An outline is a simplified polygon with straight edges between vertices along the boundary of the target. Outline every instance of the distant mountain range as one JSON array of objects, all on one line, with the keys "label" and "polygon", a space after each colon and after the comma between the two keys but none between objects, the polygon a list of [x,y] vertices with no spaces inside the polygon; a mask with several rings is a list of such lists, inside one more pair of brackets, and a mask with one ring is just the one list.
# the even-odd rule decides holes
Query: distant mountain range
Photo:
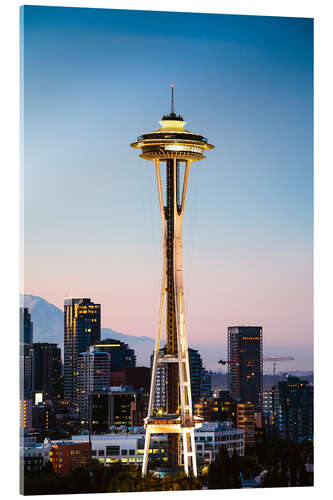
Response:
[{"label": "distant mountain range", "polygon": [[[64,331],[64,315],[63,310],[39,296],[28,295],[24,295],[24,306],[29,308],[32,317],[34,336],[34,342],[44,342],[57,343],[61,348],[63,357]],[[115,331],[109,328],[101,328],[101,338],[113,338],[126,343],[135,350],[137,361],[137,366],[150,366],[150,357],[154,349],[155,340],[151,337],[147,336],[137,336]],[[209,370],[220,371],[219,359],[224,359],[226,346],[208,343],[198,344],[190,344],[190,347],[198,350],[202,358],[204,367]],[[292,369],[297,369],[293,362],[291,366],[287,364],[279,366],[279,369],[284,369],[290,373]],[[304,372],[299,371],[299,375],[304,375]],[[268,365],[268,370],[272,369],[272,366]],[[296,358],[302,354],[298,352]],[[273,355],[278,355],[272,351]],[[227,371],[225,366],[224,371]]]},{"label": "distant mountain range", "polygon": [[[33,323],[33,334],[34,342],[44,342],[57,343],[61,349],[63,357],[64,337],[64,315],[63,310],[45,300],[42,297],[30,295],[24,295],[24,305],[29,308]],[[137,366],[150,366],[150,357],[154,349],[155,340],[147,336],[136,336],[115,331],[109,328],[101,328],[101,338],[113,338],[126,343],[135,350],[137,361]],[[192,348],[198,349],[203,359],[203,363],[206,368],[218,369],[216,347],[209,345],[191,345]]]},{"label": "distant mountain range", "polygon": [[[64,339],[64,315],[63,310],[45,300],[41,297],[29,295],[24,295],[24,305],[29,308],[33,324],[33,338],[34,342],[42,342],[57,343],[61,349],[63,355]],[[147,336],[137,336],[121,333],[108,328],[101,328],[101,338],[112,338],[126,343],[135,350],[138,366],[150,366],[150,356],[154,349],[154,339]]]}]

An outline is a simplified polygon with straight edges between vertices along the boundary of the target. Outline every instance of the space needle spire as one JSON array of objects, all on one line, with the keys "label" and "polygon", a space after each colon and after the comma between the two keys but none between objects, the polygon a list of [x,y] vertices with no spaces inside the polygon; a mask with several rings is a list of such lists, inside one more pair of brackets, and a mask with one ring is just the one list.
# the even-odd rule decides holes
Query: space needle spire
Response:
[{"label": "space needle spire", "polygon": [[172,82],[171,87],[171,115],[175,115],[174,100],[174,85]]},{"label": "space needle spire", "polygon": [[[147,473],[150,438],[151,434],[166,433],[168,437],[167,447],[168,451],[168,468],[177,470],[182,462],[186,475],[191,471],[196,476],[197,470],[194,435],[194,429],[201,426],[202,418],[193,415],[185,310],[182,255],[182,232],[186,197],[191,163],[204,159],[204,151],[214,148],[202,135],[188,131],[184,127],[186,123],[180,115],[176,115],[174,109],[174,84],[171,84],[171,111],[169,115],[165,115],[160,122],[161,127],[152,132],[142,134],[131,146],[141,150],[140,157],[154,162],[157,182],[163,237],[163,265],[159,312],[152,369],[148,414],[144,421],[146,432],[142,472],[143,476]],[[165,388],[166,394],[166,403],[164,408],[157,408],[155,400],[157,376],[157,366],[165,365],[167,383]],[[166,343],[165,348],[160,349],[161,335],[165,334]],[[165,175],[161,176],[161,169],[165,169]],[[162,186],[162,177],[165,181],[165,186]],[[182,451],[180,444],[180,436],[182,440]]]}]

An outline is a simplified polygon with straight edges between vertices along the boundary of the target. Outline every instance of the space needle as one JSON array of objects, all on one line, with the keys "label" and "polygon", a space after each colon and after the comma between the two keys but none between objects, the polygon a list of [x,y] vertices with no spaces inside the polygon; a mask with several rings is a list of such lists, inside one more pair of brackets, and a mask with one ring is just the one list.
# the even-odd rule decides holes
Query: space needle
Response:
[{"label": "space needle", "polygon": [[[197,475],[194,433],[194,429],[201,426],[202,418],[193,415],[192,408],[191,386],[185,314],[182,254],[182,232],[185,206],[191,163],[204,159],[204,152],[214,147],[202,135],[188,131],[184,127],[186,123],[181,116],[175,113],[174,100],[174,85],[171,84],[171,110],[159,123],[161,127],[152,132],[142,134],[131,146],[141,150],[140,157],[154,162],[158,191],[162,226],[163,246],[163,267],[158,322],[155,341],[148,414],[144,421],[146,433],[142,471],[143,476],[147,473],[149,449],[151,434],[168,434],[168,469],[176,469],[181,466],[180,436],[182,437],[183,463],[185,474]],[[153,409],[156,387],[157,365],[165,363],[167,372],[166,411]],[[162,331],[165,327],[166,349],[160,350]],[[165,186],[162,185],[161,171],[165,167]]]}]

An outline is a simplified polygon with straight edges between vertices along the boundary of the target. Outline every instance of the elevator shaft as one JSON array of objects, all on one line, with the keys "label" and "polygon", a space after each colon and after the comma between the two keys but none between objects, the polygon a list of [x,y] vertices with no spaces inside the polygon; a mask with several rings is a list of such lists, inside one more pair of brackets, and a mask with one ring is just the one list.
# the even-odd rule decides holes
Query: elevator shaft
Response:
[{"label": "elevator shaft", "polygon": [[[166,205],[165,209],[166,223],[166,257],[167,309],[166,320],[167,339],[166,350],[167,354],[177,356],[178,351],[177,346],[177,331],[175,301],[175,291],[174,252],[174,228],[175,224],[174,217],[176,205],[179,198],[179,162],[175,162],[171,159],[166,161]],[[166,399],[167,413],[176,413],[179,408],[179,383],[178,364],[175,363],[167,365],[167,384]],[[177,467],[179,459],[179,434],[168,434],[168,462],[171,467]]]}]

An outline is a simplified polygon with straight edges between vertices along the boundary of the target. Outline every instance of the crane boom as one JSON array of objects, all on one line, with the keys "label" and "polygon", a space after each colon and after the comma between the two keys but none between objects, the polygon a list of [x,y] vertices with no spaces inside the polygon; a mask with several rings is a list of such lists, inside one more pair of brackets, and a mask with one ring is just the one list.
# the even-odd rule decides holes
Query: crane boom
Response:
[{"label": "crane boom", "polygon": [[285,357],[264,357],[263,360],[264,362],[269,361],[273,362],[284,361],[291,361],[295,360],[292,356],[289,356]]},{"label": "crane boom", "polygon": [[[277,375],[276,374],[276,366],[277,362],[286,361],[294,361],[295,359],[294,357],[290,356],[283,356],[281,357],[265,357],[263,358],[263,362],[273,362],[273,376]],[[222,360],[219,360],[218,363],[222,365],[222,366],[227,364],[228,365],[235,364],[239,367],[239,363],[238,361],[233,359],[229,361],[220,359]]]}]

